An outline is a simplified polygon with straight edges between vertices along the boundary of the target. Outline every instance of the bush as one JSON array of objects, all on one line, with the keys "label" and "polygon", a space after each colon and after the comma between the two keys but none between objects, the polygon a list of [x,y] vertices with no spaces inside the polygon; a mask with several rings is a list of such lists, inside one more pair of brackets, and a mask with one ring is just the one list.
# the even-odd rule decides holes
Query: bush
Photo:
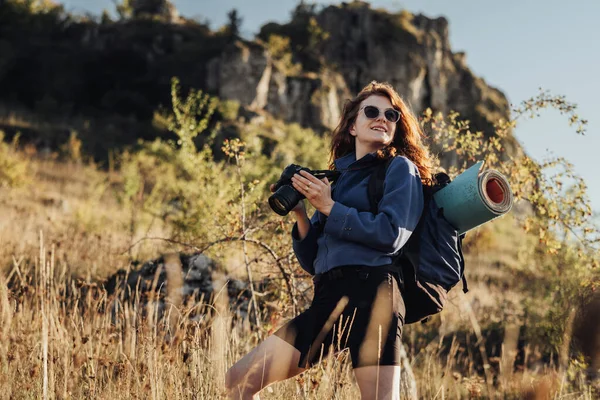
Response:
[{"label": "bush", "polygon": [[302,64],[294,63],[293,56],[290,45],[290,38],[271,33],[268,38],[267,47],[278,69],[288,76],[296,76],[300,74],[302,70]]},{"label": "bush", "polygon": [[17,134],[10,145],[4,142],[5,133],[0,130],[0,187],[15,187],[25,184],[28,180],[28,163],[21,154],[16,151],[19,135]]},{"label": "bush", "polygon": [[[537,345],[547,362],[552,353],[556,356],[568,337],[566,333],[570,311],[598,289],[598,247],[600,230],[591,219],[591,211],[583,180],[575,173],[571,164],[563,158],[554,158],[538,163],[524,154],[515,155],[509,160],[504,159],[505,148],[503,144],[521,116],[527,114],[537,115],[540,109],[553,106],[566,115],[578,134],[584,132],[587,121],[580,119],[575,113],[576,105],[567,102],[562,96],[552,96],[545,91],[513,110],[513,118],[509,121],[497,121],[495,125],[495,135],[488,138],[480,131],[471,131],[469,121],[462,120],[457,113],[452,112],[447,116],[426,111],[422,121],[435,150],[454,161],[449,168],[450,175],[455,175],[479,160],[486,160],[485,167],[497,170],[506,176],[511,185],[517,207],[531,212],[513,213],[524,234],[523,239],[512,251],[518,258],[519,262],[511,266],[506,266],[516,278],[510,283],[514,289],[525,294],[526,300],[523,304],[522,322],[526,328],[525,334],[530,344]],[[472,243],[474,249],[484,243]],[[506,235],[497,239],[509,241]]]}]

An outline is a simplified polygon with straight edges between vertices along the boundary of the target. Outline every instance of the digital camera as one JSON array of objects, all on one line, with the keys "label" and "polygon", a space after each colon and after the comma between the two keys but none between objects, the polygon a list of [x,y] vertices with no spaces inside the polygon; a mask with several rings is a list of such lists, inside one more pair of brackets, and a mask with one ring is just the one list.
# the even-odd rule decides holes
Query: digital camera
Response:
[{"label": "digital camera", "polygon": [[305,196],[296,190],[292,185],[291,178],[297,173],[303,170],[308,172],[319,179],[327,178],[331,183],[336,180],[340,173],[339,171],[323,170],[317,170],[311,171],[310,169],[294,164],[289,164],[283,171],[279,179],[276,183],[274,193],[268,198],[269,204],[273,211],[280,215],[285,216],[297,205],[299,201],[305,198]]}]

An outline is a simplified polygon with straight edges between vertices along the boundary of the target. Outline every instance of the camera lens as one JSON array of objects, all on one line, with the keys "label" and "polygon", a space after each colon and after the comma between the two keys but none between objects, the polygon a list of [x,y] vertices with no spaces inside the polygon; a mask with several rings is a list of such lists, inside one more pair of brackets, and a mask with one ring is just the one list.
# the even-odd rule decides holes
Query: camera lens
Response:
[{"label": "camera lens", "polygon": [[277,191],[270,196],[268,200],[271,207],[273,211],[280,215],[284,216],[288,214],[297,204],[303,197],[293,187],[289,185],[285,185],[280,187]]}]

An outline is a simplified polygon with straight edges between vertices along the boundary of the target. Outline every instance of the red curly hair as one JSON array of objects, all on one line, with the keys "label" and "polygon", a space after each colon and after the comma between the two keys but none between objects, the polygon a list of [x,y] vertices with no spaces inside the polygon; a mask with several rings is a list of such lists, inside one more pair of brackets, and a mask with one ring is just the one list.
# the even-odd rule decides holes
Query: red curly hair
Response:
[{"label": "red curly hair", "polygon": [[350,134],[350,128],[354,124],[362,102],[367,98],[374,95],[388,97],[394,109],[400,112],[401,116],[397,123],[394,138],[390,144],[377,152],[377,157],[383,159],[400,155],[405,156],[417,166],[423,184],[430,185],[432,178],[432,161],[428,150],[423,144],[424,135],[416,117],[392,86],[387,83],[372,81],[360,91],[355,98],[346,102],[340,123],[333,132],[330,153],[329,169],[334,169],[333,161],[355,151],[355,137]]}]

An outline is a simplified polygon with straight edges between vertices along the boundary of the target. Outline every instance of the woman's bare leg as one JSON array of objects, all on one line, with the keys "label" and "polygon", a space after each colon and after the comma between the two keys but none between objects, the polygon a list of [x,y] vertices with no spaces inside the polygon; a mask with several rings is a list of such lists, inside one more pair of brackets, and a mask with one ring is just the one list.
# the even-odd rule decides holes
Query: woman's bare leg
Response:
[{"label": "woman's bare leg", "polygon": [[306,370],[298,366],[301,354],[297,349],[279,337],[273,335],[266,339],[231,367],[226,374],[225,383],[232,399],[240,400],[253,399],[258,399],[258,392],[272,383],[292,377]]},{"label": "woman's bare leg", "polygon": [[367,366],[365,367],[355,368],[354,371],[357,383],[360,389],[362,400],[400,400],[400,380],[401,366]]}]

